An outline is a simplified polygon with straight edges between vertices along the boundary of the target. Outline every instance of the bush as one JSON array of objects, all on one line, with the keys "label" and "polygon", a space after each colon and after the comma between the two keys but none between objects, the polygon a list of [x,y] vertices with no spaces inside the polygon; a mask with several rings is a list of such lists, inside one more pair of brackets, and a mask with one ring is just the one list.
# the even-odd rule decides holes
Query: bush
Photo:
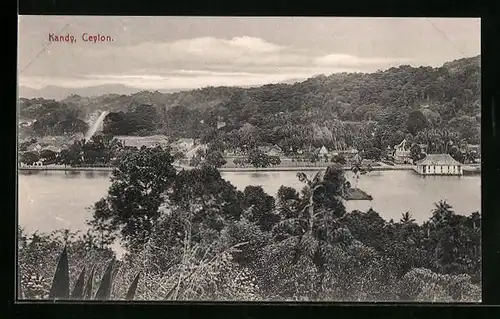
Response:
[{"label": "bush", "polygon": [[410,271],[398,282],[396,290],[401,300],[407,300],[429,302],[444,302],[448,301],[459,302],[476,302],[481,300],[481,288],[477,285],[472,284],[470,276],[466,275],[444,275],[435,273],[427,269],[417,268]]},{"label": "bush", "polygon": [[[21,281],[21,289],[25,299],[47,299],[60,253],[66,245],[68,255],[72,256],[69,263],[69,285],[73,287],[80,273],[85,265],[89,271],[95,265],[105,265],[109,260],[114,258],[114,253],[109,249],[100,249],[95,246],[90,238],[82,236],[66,231],[61,231],[50,234],[39,234],[35,233],[30,235],[26,234],[22,229],[19,229],[18,252],[18,259],[19,273]],[[104,270],[102,266],[96,267],[96,275],[101,274]]]}]

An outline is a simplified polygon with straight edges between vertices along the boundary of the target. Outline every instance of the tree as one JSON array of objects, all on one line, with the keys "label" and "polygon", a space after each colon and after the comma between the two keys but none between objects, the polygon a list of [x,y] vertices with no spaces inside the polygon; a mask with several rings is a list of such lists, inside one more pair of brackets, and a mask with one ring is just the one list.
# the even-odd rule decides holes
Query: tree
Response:
[{"label": "tree", "polygon": [[212,166],[203,166],[200,168],[180,171],[174,181],[169,197],[171,208],[176,211],[176,214],[181,214],[179,218],[185,226],[189,242],[192,240],[200,242],[203,238],[205,232],[218,234],[230,221],[234,221],[240,218],[242,211],[242,200],[243,195],[230,183],[223,179],[218,169]]},{"label": "tree", "polygon": [[420,147],[418,144],[413,144],[410,149],[410,157],[412,158],[413,162],[414,163],[424,158],[425,156]]},{"label": "tree", "polygon": [[407,122],[407,129],[409,133],[415,136],[419,131],[420,131],[428,127],[428,122],[426,118],[422,113],[421,111],[417,110],[410,112]]},{"label": "tree", "polygon": [[47,149],[40,151],[40,158],[47,162],[54,162],[56,159],[57,153],[51,150]]},{"label": "tree", "polygon": [[37,153],[31,152],[25,152],[21,154],[21,162],[27,165],[32,165],[39,160],[39,156]]},{"label": "tree", "polygon": [[281,186],[278,191],[276,198],[276,205],[278,210],[278,214],[284,219],[297,218],[299,201],[300,200],[300,196],[296,189],[289,187],[285,186]]},{"label": "tree", "polygon": [[332,157],[331,161],[335,163],[343,165],[347,164],[347,161],[344,156],[340,155],[336,155]]},{"label": "tree", "polygon": [[275,208],[275,201],[273,197],[265,193],[265,192],[261,186],[247,186],[244,191],[244,199],[245,207],[250,208],[248,219],[252,222],[256,222],[260,226],[263,231],[270,231],[275,224],[275,223],[279,221],[279,215],[275,214],[274,210]]},{"label": "tree", "polygon": [[319,152],[317,151],[313,152],[310,152],[308,155],[308,160],[312,163],[314,164],[318,162],[320,158],[319,156]]},{"label": "tree", "polygon": [[275,155],[270,155],[269,157],[268,155],[269,162],[271,166],[277,166],[281,164],[281,160],[279,156]]},{"label": "tree", "polygon": [[341,221],[346,217],[345,208],[340,197],[345,181],[342,170],[335,167],[329,167],[325,171],[317,173],[311,180],[305,173],[297,173],[298,179],[306,184],[300,199],[297,215],[281,221],[274,227],[275,238],[281,241],[268,248],[274,250],[268,261],[272,266],[266,264],[264,268],[272,267],[277,257],[271,257],[275,254],[280,256],[284,254],[291,255],[289,260],[290,264],[287,269],[308,265],[308,274],[312,272],[313,276],[308,278],[310,287],[314,292],[310,298],[314,298],[322,294],[324,289],[324,283],[327,279],[327,272],[332,245],[338,241],[349,240],[348,230],[340,226]]},{"label": "tree", "polygon": [[108,195],[95,205],[91,225],[104,224],[109,225],[108,232],[115,231],[120,231],[122,240],[129,249],[136,249],[147,240],[154,224],[160,215],[159,208],[165,199],[164,194],[175,181],[176,171],[172,165],[173,159],[168,150],[164,150],[160,147],[154,148],[144,148],[135,152],[130,151],[123,154],[118,164],[113,170],[111,179],[112,183],[108,191]]},{"label": "tree", "polygon": [[341,197],[343,194],[344,186],[346,182],[342,169],[338,167],[330,166],[323,172],[318,172],[312,180],[304,173],[298,173],[297,175],[300,181],[301,181],[307,185],[303,192],[303,201],[302,205],[304,210],[307,209],[306,219],[308,220],[308,226],[306,233],[313,234],[316,219],[327,211],[329,211],[329,215],[335,216],[342,219],[345,214],[345,208]]},{"label": "tree", "polygon": [[84,161],[84,157],[85,141],[83,140],[81,141],[74,141],[74,143],[68,148],[68,152],[62,155],[67,156],[66,159],[67,163],[71,166],[77,166],[81,165]]},{"label": "tree", "polygon": [[400,221],[403,224],[411,224],[415,222],[415,220],[409,212],[404,212],[406,213],[403,213],[401,218]]},{"label": "tree", "polygon": [[270,157],[261,151],[257,149],[254,149],[249,153],[247,158],[247,162],[257,168],[264,168],[270,166],[271,164],[272,166]]},{"label": "tree", "polygon": [[437,203],[435,203],[435,208],[432,212],[432,216],[430,220],[433,226],[438,227],[439,227],[449,222],[452,218],[454,214],[454,211],[452,206],[448,204],[445,200],[442,200]]},{"label": "tree", "polygon": [[471,144],[479,144],[480,138],[480,125],[474,117],[465,115],[455,118],[451,119],[448,123],[450,127],[458,131],[461,137]]},{"label": "tree", "polygon": [[207,154],[204,164],[209,165],[213,166],[217,168],[224,166],[227,162],[219,151],[213,151]]},{"label": "tree", "polygon": [[378,148],[373,147],[368,149],[367,149],[364,154],[365,158],[377,161],[381,160],[382,155],[383,151],[382,150]]}]

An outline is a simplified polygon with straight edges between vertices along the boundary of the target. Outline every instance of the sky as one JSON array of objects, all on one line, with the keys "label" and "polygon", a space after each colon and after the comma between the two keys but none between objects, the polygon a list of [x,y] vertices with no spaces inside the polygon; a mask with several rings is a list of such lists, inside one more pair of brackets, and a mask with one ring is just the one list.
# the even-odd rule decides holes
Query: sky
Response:
[{"label": "sky", "polygon": [[[50,85],[72,88],[111,84],[120,84],[148,90],[199,88],[209,86],[253,86],[340,72],[373,72],[407,64],[414,66],[440,66],[447,61],[480,55],[480,18],[352,18],[318,17],[157,17],[19,16],[18,53],[19,85],[37,89]],[[112,42],[91,43],[82,41],[82,34],[111,36]],[[77,40],[73,43],[49,42],[50,33],[57,35],[72,35]]]}]

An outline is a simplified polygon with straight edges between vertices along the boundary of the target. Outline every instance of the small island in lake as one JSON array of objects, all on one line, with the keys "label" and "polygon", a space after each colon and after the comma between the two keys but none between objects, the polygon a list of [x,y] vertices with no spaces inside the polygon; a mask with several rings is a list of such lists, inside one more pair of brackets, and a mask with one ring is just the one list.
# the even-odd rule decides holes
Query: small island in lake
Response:
[{"label": "small island in lake", "polygon": [[373,197],[364,191],[358,188],[350,188],[345,190],[343,198],[347,201],[350,200],[371,200],[374,198]]}]

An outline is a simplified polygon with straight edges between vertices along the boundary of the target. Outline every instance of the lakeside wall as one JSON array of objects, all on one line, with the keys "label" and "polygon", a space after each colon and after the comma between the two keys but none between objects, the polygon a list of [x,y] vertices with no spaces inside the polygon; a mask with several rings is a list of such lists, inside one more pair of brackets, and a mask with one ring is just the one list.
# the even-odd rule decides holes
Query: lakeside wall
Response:
[{"label": "lakeside wall", "polygon": [[[312,167],[308,166],[306,167],[279,167],[257,168],[250,167],[238,168],[219,168],[219,171],[224,172],[265,172],[288,171],[317,171],[326,169],[326,166],[322,166]],[[18,171],[107,171],[111,172],[114,167],[80,167],[44,166],[36,166],[32,167],[19,167]],[[394,166],[380,166],[372,167],[372,171],[381,171],[404,170],[411,170],[413,169],[411,165],[396,165]],[[193,169],[193,167],[178,165],[173,165],[179,169]],[[344,166],[342,170],[351,170],[351,167]]]},{"label": "lakeside wall", "polygon": [[[219,168],[219,171],[224,172],[266,172],[289,171],[317,171],[326,169],[328,166],[318,165],[319,166],[289,167],[269,167],[265,168],[243,167],[223,167]],[[112,172],[113,167],[68,167],[52,165],[46,166],[35,166],[31,167],[27,166],[18,167],[18,171],[97,171]],[[392,166],[388,165],[372,166],[371,171],[385,171],[414,170],[414,165],[396,165]],[[473,175],[481,173],[481,166],[471,166],[464,166],[463,169],[464,175]],[[173,165],[178,169],[193,169],[193,167],[177,164]],[[346,171],[351,171],[351,166],[345,166],[341,168]]]}]

